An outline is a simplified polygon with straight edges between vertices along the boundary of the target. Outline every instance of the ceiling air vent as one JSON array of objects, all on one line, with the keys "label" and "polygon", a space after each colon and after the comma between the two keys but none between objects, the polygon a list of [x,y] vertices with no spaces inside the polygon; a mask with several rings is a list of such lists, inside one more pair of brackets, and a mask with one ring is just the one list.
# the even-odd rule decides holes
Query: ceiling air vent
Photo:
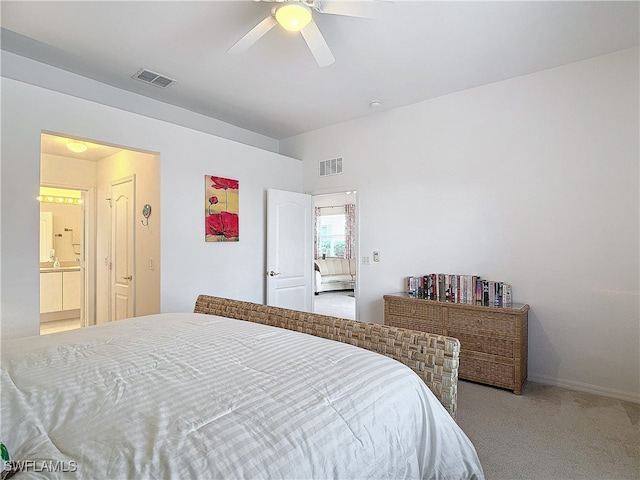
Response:
[{"label": "ceiling air vent", "polygon": [[156,86],[160,88],[165,88],[171,84],[175,82],[175,80],[162,75],[152,71],[142,68],[131,78],[133,78],[152,85]]},{"label": "ceiling air vent", "polygon": [[333,159],[320,161],[319,164],[319,177],[341,174],[343,173],[343,161],[342,157]]}]

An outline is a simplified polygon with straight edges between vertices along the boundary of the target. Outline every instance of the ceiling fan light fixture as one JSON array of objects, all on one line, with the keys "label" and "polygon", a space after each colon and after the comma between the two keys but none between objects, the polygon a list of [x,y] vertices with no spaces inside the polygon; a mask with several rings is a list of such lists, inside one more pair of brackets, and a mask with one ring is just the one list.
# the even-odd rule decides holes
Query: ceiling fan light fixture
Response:
[{"label": "ceiling fan light fixture", "polygon": [[297,1],[293,1],[278,7],[275,13],[275,18],[282,27],[289,31],[298,32],[308,25],[312,19],[312,13],[310,8],[306,5]]},{"label": "ceiling fan light fixture", "polygon": [[85,152],[88,148],[84,143],[76,142],[70,142],[65,146],[71,151],[75,153],[81,153]]}]

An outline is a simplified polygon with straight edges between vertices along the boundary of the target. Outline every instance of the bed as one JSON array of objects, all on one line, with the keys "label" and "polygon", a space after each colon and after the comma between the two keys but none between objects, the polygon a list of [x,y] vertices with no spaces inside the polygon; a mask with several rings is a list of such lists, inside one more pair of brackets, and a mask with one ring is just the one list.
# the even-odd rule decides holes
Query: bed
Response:
[{"label": "bed", "polygon": [[[483,472],[473,445],[452,418],[456,408],[446,408],[424,382],[426,377],[442,383],[442,374],[433,373],[442,362],[442,345],[453,340],[416,332],[201,295],[193,313],[167,313],[133,318],[99,326],[44,336],[12,340],[2,343],[1,384],[1,438],[19,472],[12,478],[149,479],[232,479],[326,479],[384,478],[483,479]],[[455,347],[452,362],[457,372]],[[371,352],[386,349],[386,354]]]}]

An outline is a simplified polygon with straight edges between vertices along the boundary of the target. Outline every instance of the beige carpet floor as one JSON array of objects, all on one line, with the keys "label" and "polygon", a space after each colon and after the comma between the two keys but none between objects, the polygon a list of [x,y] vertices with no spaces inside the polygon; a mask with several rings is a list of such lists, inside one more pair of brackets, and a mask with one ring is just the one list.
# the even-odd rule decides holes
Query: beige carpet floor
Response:
[{"label": "beige carpet floor", "polygon": [[353,290],[346,290],[342,291],[336,291],[322,292],[318,295],[314,295],[314,303],[313,312],[316,313],[350,319],[355,319],[355,301]]},{"label": "beige carpet floor", "polygon": [[509,391],[460,380],[458,394],[458,410],[457,421],[475,445],[488,480],[541,479],[624,480],[640,480],[640,404],[529,382],[525,386],[522,395],[515,395]]}]

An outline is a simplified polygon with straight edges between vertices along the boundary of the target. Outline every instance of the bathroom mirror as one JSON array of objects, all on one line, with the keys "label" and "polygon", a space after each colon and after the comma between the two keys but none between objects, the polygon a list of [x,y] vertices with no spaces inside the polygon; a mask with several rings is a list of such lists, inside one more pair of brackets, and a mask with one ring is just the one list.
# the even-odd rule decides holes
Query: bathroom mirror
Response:
[{"label": "bathroom mirror", "polygon": [[53,213],[49,211],[40,212],[40,235],[39,262],[49,262],[53,260],[51,257],[53,248]]}]

